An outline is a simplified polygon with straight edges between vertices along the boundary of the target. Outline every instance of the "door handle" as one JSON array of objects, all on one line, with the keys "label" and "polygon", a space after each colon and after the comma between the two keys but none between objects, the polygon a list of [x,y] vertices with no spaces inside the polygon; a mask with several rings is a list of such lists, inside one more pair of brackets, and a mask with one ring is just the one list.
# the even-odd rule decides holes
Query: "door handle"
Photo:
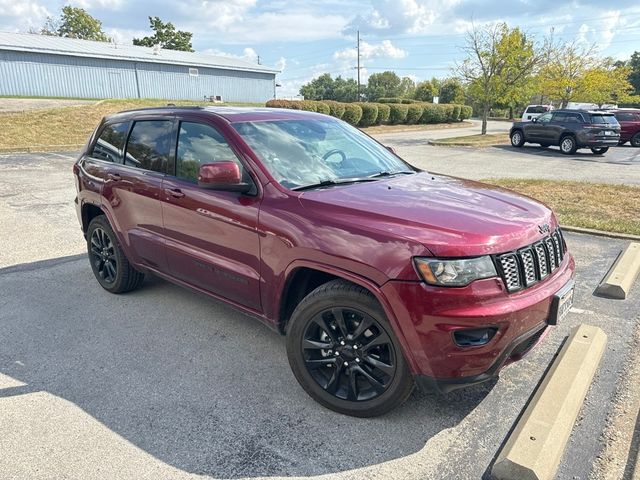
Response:
[{"label": "door handle", "polygon": [[165,189],[165,193],[175,198],[181,198],[185,196],[185,192],[184,194],[179,188],[174,188],[176,189]]},{"label": "door handle", "polygon": [[122,179],[121,175],[112,173],[108,173],[107,176],[107,180],[110,181],[119,181]]}]

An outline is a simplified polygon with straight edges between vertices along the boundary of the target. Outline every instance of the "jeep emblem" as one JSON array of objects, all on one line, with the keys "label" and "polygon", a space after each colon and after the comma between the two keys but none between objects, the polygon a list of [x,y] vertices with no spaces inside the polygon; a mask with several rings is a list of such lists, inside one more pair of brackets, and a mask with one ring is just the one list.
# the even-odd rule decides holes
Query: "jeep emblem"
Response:
[{"label": "jeep emblem", "polygon": [[542,234],[549,233],[550,231],[550,227],[548,223],[544,223],[546,224],[539,225],[538,228],[540,233]]}]

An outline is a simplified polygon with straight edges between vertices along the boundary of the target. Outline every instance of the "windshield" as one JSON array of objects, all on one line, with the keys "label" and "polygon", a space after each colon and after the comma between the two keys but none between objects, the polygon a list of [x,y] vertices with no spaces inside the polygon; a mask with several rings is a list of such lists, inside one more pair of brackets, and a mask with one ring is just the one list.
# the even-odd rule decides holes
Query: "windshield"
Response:
[{"label": "windshield", "polygon": [[356,129],[343,122],[329,119],[314,119],[312,120],[280,120],[236,123],[232,125],[257,155],[272,175],[281,185],[291,189],[300,189],[311,186],[322,186],[350,181],[371,180],[370,176],[380,176],[416,171],[384,147]]},{"label": "windshield", "polygon": [[605,115],[601,114],[592,114],[592,123],[595,124],[609,124],[613,126],[619,126],[619,124],[617,120],[613,114],[609,114]]}]

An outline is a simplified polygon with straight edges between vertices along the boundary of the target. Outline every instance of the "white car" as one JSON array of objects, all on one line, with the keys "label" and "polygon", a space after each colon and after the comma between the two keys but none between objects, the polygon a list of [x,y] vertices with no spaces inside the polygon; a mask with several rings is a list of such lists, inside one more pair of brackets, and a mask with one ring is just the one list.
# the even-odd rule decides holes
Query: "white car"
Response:
[{"label": "white car", "polygon": [[529,105],[525,110],[522,115],[521,121],[525,122],[529,122],[543,114],[555,109],[552,105]]}]

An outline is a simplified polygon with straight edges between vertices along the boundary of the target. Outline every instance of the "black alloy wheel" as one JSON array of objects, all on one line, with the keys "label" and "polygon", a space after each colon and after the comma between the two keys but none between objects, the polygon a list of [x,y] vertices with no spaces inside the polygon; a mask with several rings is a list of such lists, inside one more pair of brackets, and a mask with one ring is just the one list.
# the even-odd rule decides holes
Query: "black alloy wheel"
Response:
[{"label": "black alloy wheel", "polygon": [[302,342],[305,366],[313,378],[325,391],[338,398],[350,401],[372,400],[382,394],[389,386],[396,373],[396,352],[389,336],[382,326],[373,318],[365,313],[349,308],[335,307],[321,311],[315,315],[307,327]]},{"label": "black alloy wheel", "polygon": [[338,279],[321,285],[305,297],[295,309],[287,326],[287,353],[290,365],[296,378],[305,391],[315,400],[326,407],[343,414],[361,417],[370,417],[384,414],[404,402],[410,394],[414,385],[413,378],[404,358],[402,349],[379,302],[368,290],[344,280]]},{"label": "black alloy wheel", "polygon": [[106,284],[114,283],[117,277],[117,260],[113,241],[103,228],[98,227],[93,230],[90,240],[91,249],[90,252],[92,263],[97,274]]},{"label": "black alloy wheel", "polygon": [[592,153],[596,155],[601,155],[605,153],[609,150],[609,147],[593,147],[595,148],[591,148]]},{"label": "black alloy wheel", "polygon": [[116,235],[104,214],[91,219],[86,233],[88,254],[92,270],[99,284],[106,290],[112,293],[124,293],[138,288],[144,282],[144,273],[137,270],[130,264],[119,243]]}]

